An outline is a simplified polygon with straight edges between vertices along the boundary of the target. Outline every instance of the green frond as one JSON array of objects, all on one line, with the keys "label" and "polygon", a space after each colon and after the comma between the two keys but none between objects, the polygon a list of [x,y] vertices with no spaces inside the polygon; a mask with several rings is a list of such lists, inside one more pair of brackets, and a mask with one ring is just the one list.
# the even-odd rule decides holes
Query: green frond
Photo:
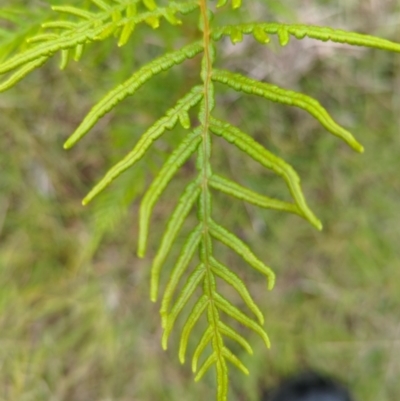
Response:
[{"label": "green frond", "polygon": [[257,323],[251,319],[218,293],[214,293],[214,301],[218,308],[219,308],[228,315],[240,323],[256,332],[264,341],[267,347],[270,348],[270,341],[266,333],[262,327]]},{"label": "green frond", "polygon": [[[248,263],[255,269],[257,270],[267,277],[268,281],[268,289],[270,290],[274,287],[275,281],[275,275],[273,271],[268,267],[261,262],[252,252],[248,246],[232,233],[228,231],[213,221],[210,221],[209,226],[210,234],[216,239],[223,243],[229,247],[239,255]],[[242,297],[245,296],[240,287],[237,289]],[[223,268],[217,270],[223,275]],[[233,281],[232,276],[228,279]],[[255,314],[258,316],[258,313]]]},{"label": "green frond", "polygon": [[0,62],[6,59],[12,53],[20,51],[26,47],[26,39],[30,36],[37,33],[41,23],[47,18],[50,13],[50,8],[34,7],[27,7],[22,5],[10,5],[14,2],[8,1],[5,3],[10,4],[9,8],[2,2],[0,9]]},{"label": "green frond", "polygon": [[135,23],[131,21],[124,25],[121,31],[121,32],[118,43],[118,47],[122,47],[123,46],[127,43],[135,28]]},{"label": "green frond", "polygon": [[185,362],[185,355],[187,347],[188,340],[191,332],[194,326],[195,325],[207,306],[209,302],[208,298],[204,293],[196,303],[193,307],[187,319],[182,331],[180,344],[179,351],[179,359],[182,364]]},{"label": "green frond", "polygon": [[233,9],[237,9],[241,7],[242,3],[242,0],[232,0],[232,7]]},{"label": "green frond", "polygon": [[[77,28],[78,27],[78,23],[70,21],[62,20],[58,20],[60,21],[50,21],[46,22],[41,25],[43,29],[61,29],[72,30]],[[32,38],[28,38],[27,41],[30,42]]]},{"label": "green frond", "polygon": [[[196,34],[200,39],[177,50],[165,54],[142,66],[124,82],[109,91],[91,109],[64,145],[66,149],[70,148],[92,129],[98,120],[155,76],[201,53],[202,57],[199,73],[201,84],[194,87],[144,132],[131,151],[108,171],[83,200],[85,205],[107,187],[119,176],[145,156],[151,145],[167,131],[179,124],[189,132],[171,153],[143,196],[139,212],[138,256],[144,257],[153,209],[169,183],[193,154],[197,153],[196,167],[198,175],[185,187],[169,219],[151,267],[151,301],[157,301],[162,267],[185,222],[194,207],[197,211],[197,222],[186,238],[166,282],[160,306],[160,312],[163,331],[162,348],[167,349],[169,337],[174,329],[177,320],[184,319],[184,307],[194,301],[194,305],[183,323],[179,347],[179,361],[184,364],[189,338],[196,324],[201,317],[207,325],[194,351],[191,364],[197,382],[212,366],[216,371],[218,401],[227,401],[228,387],[228,361],[246,374],[250,373],[239,358],[227,347],[232,340],[237,343],[250,354],[254,353],[248,341],[232,327],[221,320],[227,316],[258,334],[269,349],[270,341],[263,327],[264,316],[243,281],[213,254],[214,240],[227,246],[237,254],[250,266],[266,277],[268,290],[274,287],[275,275],[240,238],[214,221],[212,215],[213,189],[257,206],[299,215],[320,230],[323,226],[307,205],[299,177],[293,167],[269,151],[247,134],[227,122],[216,119],[212,115],[215,104],[215,82],[223,83],[238,91],[259,96],[271,101],[300,108],[312,115],[330,132],[343,140],[359,153],[364,150],[350,132],[338,124],[317,100],[305,95],[235,73],[214,68],[217,52],[215,42],[227,35],[233,43],[242,42],[244,35],[252,35],[259,43],[270,43],[270,35],[276,35],[281,45],[286,46],[292,37],[299,39],[308,38],[400,52],[400,44],[376,37],[337,29],[298,24],[258,23],[217,26],[217,20],[213,21],[214,8],[208,0],[171,1],[141,0],[85,0],[82,8],[66,4],[53,6],[53,11],[63,14],[59,19],[42,23],[48,16],[43,16],[25,30],[21,37],[8,38],[8,31],[0,27],[0,56],[3,60],[19,48],[25,49],[0,63],[0,92],[9,89],[56,54],[60,56],[60,69],[66,68],[70,59],[78,61],[89,43],[114,37],[119,47],[127,44],[139,25],[144,23],[155,29],[166,23],[175,26],[184,25],[182,16],[198,9],[199,22]],[[246,155],[281,177],[288,187],[293,203],[268,197],[212,172],[212,134],[218,135],[237,147]],[[101,207],[103,214],[95,217],[98,239],[117,220],[121,219],[131,198],[123,191],[105,200],[110,205]],[[246,306],[246,314],[222,295],[217,285],[221,280],[234,288]],[[229,3],[233,9],[241,8],[242,0],[218,0],[216,5],[219,9]],[[13,25],[16,19],[14,14],[2,9],[0,15]],[[191,37],[194,28],[184,28],[183,39]],[[191,109],[199,104],[196,120],[191,118]],[[195,259],[198,263],[194,269],[190,268]],[[205,357],[199,369],[199,359]],[[28,32],[33,35],[25,41]],[[40,25],[42,30],[35,34]]]},{"label": "green frond", "polygon": [[218,324],[218,328],[221,333],[229,337],[233,340],[240,344],[248,353],[252,355],[253,351],[250,345],[245,338],[241,336],[238,332],[232,329],[232,328],[225,324],[221,321],[219,321]]},{"label": "green frond", "polygon": [[61,53],[60,69],[63,70],[65,69],[68,63],[69,59],[69,51],[68,49],[66,50],[62,50]]},{"label": "green frond", "polygon": [[218,359],[216,363],[217,377],[217,401],[225,401],[227,400],[228,388],[228,368],[225,362],[225,359],[221,358],[219,361]]},{"label": "green frond", "polygon": [[68,149],[75,145],[96,123],[100,118],[128,96],[133,95],[135,91],[154,76],[169,69],[173,66],[193,57],[203,50],[201,42],[195,42],[176,51],[167,53],[142,67],[127,80],[109,92],[94,106],[84,119],[80,125],[64,144],[64,148]]},{"label": "green frond", "polygon": [[94,36],[103,31],[103,27],[97,27],[89,32],[85,30],[82,32],[77,32],[73,35],[62,34],[56,39],[40,43],[34,47],[14,56],[0,64],[0,75],[11,71],[23,65],[42,57],[46,57],[47,60],[54,55],[58,51],[66,49],[74,48],[78,45],[86,43],[87,41],[94,40]]},{"label": "green frond", "polygon": [[[179,314],[187,303],[189,299],[192,295],[204,277],[206,272],[204,264],[200,264],[192,273],[188,278],[177,299],[170,313],[165,315],[165,319],[164,330],[162,341],[166,349],[168,338],[173,327],[176,319]],[[177,266],[179,265],[180,261],[178,261]],[[192,250],[188,250],[189,252]]]},{"label": "green frond", "polygon": [[[127,12],[127,17],[122,18],[122,12],[131,9],[132,4],[118,4],[98,13],[94,13],[71,6],[54,6],[53,10],[75,16],[84,20],[78,23],[67,21],[52,21],[42,24],[42,27],[46,29],[62,29],[63,31],[56,36],[44,42],[40,42],[36,46],[14,56],[0,64],[0,75],[11,71],[23,65],[42,57],[50,58],[59,51],[76,48],[85,44],[98,40],[103,40],[114,33],[118,30],[122,30],[119,40],[119,45],[124,45],[133,31],[134,26],[142,22],[149,22],[149,19],[158,19],[165,16],[167,21],[171,21],[173,15],[178,12],[184,14],[188,13],[194,10],[198,6],[193,2],[178,3],[172,2],[168,7],[162,8],[158,8],[153,11],[145,12],[133,15]],[[115,19],[115,15],[121,15],[121,18]],[[197,52],[192,55],[187,57],[191,57],[199,52]]]},{"label": "green frond", "polygon": [[302,217],[304,217],[302,213],[296,204],[289,203],[265,196],[251,190],[223,177],[214,174],[209,181],[210,186],[215,189],[239,199],[263,208],[272,209],[296,214]]},{"label": "green frond", "polygon": [[155,10],[157,7],[157,5],[154,0],[143,0],[143,3],[147,9],[148,8],[151,11]]},{"label": "green frond", "polygon": [[302,39],[306,37],[323,41],[330,41],[338,43],[343,43],[351,45],[374,48],[396,52],[400,52],[400,44],[374,36],[338,29],[334,29],[329,27],[322,27],[309,25],[299,24],[267,23],[248,23],[244,24],[230,25],[216,28],[212,34],[213,40],[219,40],[223,35],[230,36],[233,30],[239,30],[244,34],[253,34],[258,41],[263,42],[262,32],[269,34],[277,34],[281,43],[283,46],[288,44],[290,34],[297,39]]},{"label": "green frond", "polygon": [[51,7],[53,11],[67,14],[71,15],[88,20],[95,19],[96,15],[86,10],[79,8],[71,6],[53,6]]},{"label": "green frond", "polygon": [[[173,296],[180,279],[184,273],[200,244],[202,229],[201,224],[198,224],[189,235],[181,251],[179,258],[174,267],[171,273],[167,284],[165,290],[161,304],[160,312],[162,319],[162,325],[165,329],[167,323],[169,314],[168,311]],[[184,293],[186,293],[189,288],[184,288]],[[192,277],[193,281],[197,275]],[[199,266],[198,268],[199,272],[201,269]],[[193,283],[192,279],[190,283]]]},{"label": "green frond", "polygon": [[255,160],[268,169],[273,171],[284,179],[296,203],[306,219],[319,230],[322,230],[322,225],[309,208],[307,204],[300,185],[300,179],[295,170],[283,160],[270,152],[248,135],[244,133],[237,128],[230,125],[229,123],[218,120],[212,117],[210,127],[213,133],[222,137],[236,146]]},{"label": "green frond", "polygon": [[[269,35],[265,32],[265,30],[258,26],[256,26],[252,32],[255,39],[259,42],[263,44],[268,44],[270,41],[271,40]],[[242,31],[243,33],[243,30]]]},{"label": "green frond", "polygon": [[243,282],[236,274],[221,263],[216,260],[212,257],[211,262],[212,271],[218,276],[224,280],[233,287],[237,291],[251,311],[255,314],[260,324],[264,324],[264,317],[262,313],[252,298],[247,288]]},{"label": "green frond", "polygon": [[13,74],[6,80],[5,81],[0,83],[0,93],[5,91],[9,89],[19,82],[21,80],[32,71],[37,68],[43,65],[47,60],[46,58],[42,57],[34,61],[32,61],[23,66]]},{"label": "green frond", "polygon": [[126,24],[130,23],[136,25],[141,22],[145,22],[149,25],[154,29],[158,28],[160,24],[160,19],[163,18],[172,25],[181,25],[181,20],[175,16],[179,13],[180,14],[185,15],[190,13],[199,7],[198,3],[194,1],[181,2],[183,3],[175,2],[169,2],[168,6],[164,7],[159,7],[153,10],[136,14],[128,15],[117,22],[117,26],[120,27]]},{"label": "green frond", "polygon": [[234,365],[239,369],[246,375],[249,375],[249,371],[248,370],[243,364],[228,348],[224,347],[222,350],[222,352],[223,356],[227,359]]},{"label": "green frond", "polygon": [[192,362],[192,371],[195,373],[197,370],[198,361],[205,348],[211,340],[213,335],[213,328],[212,326],[208,326],[208,327],[203,334],[197,346],[193,355]]},{"label": "green frond", "polygon": [[84,45],[82,44],[80,44],[75,47],[74,57],[73,55],[73,57],[74,61],[78,62],[81,58],[84,50]]},{"label": "green frond", "polygon": [[[232,0],[231,5],[232,3],[232,9],[237,9],[241,7],[242,1],[240,0]],[[218,0],[217,5],[218,8],[223,6],[226,5],[227,1],[228,0]]]},{"label": "green frond", "polygon": [[227,1],[228,0],[218,0],[217,5],[218,8],[223,6],[226,5]]},{"label": "green frond", "polygon": [[34,43],[47,41],[57,39],[58,37],[58,35],[53,33],[43,33],[31,37],[26,40],[27,43]]},{"label": "green frond", "polygon": [[102,0],[89,0],[99,8],[104,11],[109,11],[111,10],[111,6],[106,2]]},{"label": "green frond", "polygon": [[199,102],[202,97],[202,86],[196,86],[177,102],[176,105],[167,111],[165,116],[156,121],[141,137],[131,152],[109,170],[102,179],[89,193],[83,200],[83,205],[87,204],[121,174],[141,159],[152,144],[156,140],[168,129],[172,129],[176,125],[178,118],[182,111],[186,111],[193,107]]},{"label": "green frond", "polygon": [[357,142],[351,133],[336,123],[318,101],[306,95],[289,90],[284,89],[277,86],[261,82],[239,74],[232,73],[228,71],[214,69],[213,74],[213,80],[226,84],[238,91],[260,96],[272,101],[301,108],[308,112],[313,116],[330,132],[334,135],[342,139],[355,150],[359,152],[364,152],[362,145]]},{"label": "green frond", "polygon": [[197,180],[189,184],[180,198],[177,205],[168,222],[166,231],[164,233],[159,247],[153,261],[151,273],[151,288],[150,292],[153,303],[157,300],[158,292],[158,287],[160,272],[162,266],[175,240],[177,235],[198,197],[200,193],[200,181],[198,178]]},{"label": "green frond", "polygon": [[217,357],[215,353],[212,353],[204,362],[202,366],[200,368],[197,374],[194,379],[196,382],[200,380],[212,365],[217,362]]},{"label": "green frond", "polygon": [[169,157],[143,197],[140,207],[139,216],[139,228],[138,251],[138,257],[144,257],[146,249],[149,224],[151,215],[154,205],[169,182],[180,168],[196,150],[200,143],[201,142],[200,129],[196,128],[191,134],[187,135],[181,143]]},{"label": "green frond", "polygon": [[232,29],[231,31],[230,38],[232,43],[234,44],[239,43],[243,41],[243,34],[240,30]]}]

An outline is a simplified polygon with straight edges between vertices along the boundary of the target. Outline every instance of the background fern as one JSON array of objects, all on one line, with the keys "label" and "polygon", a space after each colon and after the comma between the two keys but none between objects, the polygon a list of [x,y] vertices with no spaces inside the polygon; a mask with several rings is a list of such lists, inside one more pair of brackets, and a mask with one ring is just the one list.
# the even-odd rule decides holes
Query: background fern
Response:
[{"label": "background fern", "polygon": [[[216,120],[217,121],[213,121],[213,126],[215,131],[220,134],[224,132],[228,139],[232,139],[232,135],[237,135],[242,136],[244,135],[239,132],[237,133],[232,129],[228,127],[230,129],[221,129],[227,126],[225,125],[221,124]],[[222,230],[216,226],[215,225],[214,232],[214,236],[220,239],[224,239],[225,237],[225,242],[231,243],[232,236],[229,236],[229,234]],[[224,184],[225,182],[225,189],[227,186],[226,181],[222,180],[217,177],[216,178],[216,183],[214,184],[217,189],[221,188]],[[292,193],[296,196],[301,199],[301,195],[298,189],[293,190],[293,183],[294,182],[289,179],[288,178],[289,184],[292,183]],[[222,385],[218,386],[221,390],[220,394],[220,398],[221,398],[225,397],[224,393],[226,390],[226,386]],[[245,198],[246,191],[238,190],[238,188],[235,189],[237,190],[232,192],[238,194],[240,193],[242,198]],[[187,118],[183,116],[179,119],[184,122],[183,123],[182,125],[187,127]],[[238,84],[236,80],[231,79],[228,83],[232,83],[236,81],[235,85],[239,85],[238,89],[242,88],[243,84],[240,87],[240,80]],[[225,354],[224,356],[234,361],[238,364],[240,364],[229,354]],[[247,249],[244,250],[246,250],[243,255],[249,259],[251,254],[250,253],[249,254]],[[264,198],[263,197],[264,204],[269,205],[271,204],[271,201]],[[308,212],[308,216],[313,216],[311,215],[310,215],[308,209],[304,209],[304,205],[302,210],[306,210],[305,215],[306,217]],[[89,124],[84,124],[85,129],[86,129],[91,126],[91,123],[89,119]],[[225,373],[225,367],[221,365],[220,370],[222,369],[224,375]],[[272,160],[272,166],[276,165],[273,162],[277,163],[276,162],[277,159],[272,159]],[[219,377],[224,383],[225,379],[223,375]],[[109,102],[105,103],[105,108],[109,107]],[[313,217],[311,217],[311,221],[317,222],[316,221]],[[236,317],[241,316],[237,311],[236,313]],[[173,55],[173,63],[177,60]],[[193,139],[198,137],[194,136],[196,135],[196,131],[195,130]],[[144,219],[145,225],[147,224],[147,219],[148,218]],[[245,294],[244,290],[242,289],[241,291],[242,295]],[[244,81],[244,84],[247,84],[248,82],[252,83],[249,81]],[[99,185],[101,186],[96,188],[98,188],[102,189],[102,184]],[[65,54],[63,60],[67,60]],[[80,135],[79,130],[78,133],[77,137],[81,136]],[[161,183],[162,181],[163,176],[161,174]],[[193,53],[189,52],[188,54],[189,56]],[[232,191],[232,183],[230,187],[231,189],[231,193]],[[221,309],[224,305],[222,302],[221,307]],[[239,241],[238,243],[241,247],[242,246]],[[214,265],[219,266],[216,262]],[[277,165],[274,169],[278,169]],[[200,170],[204,172],[204,168]],[[169,170],[165,170],[163,171],[169,172]],[[208,286],[212,285],[209,282]],[[19,78],[20,74],[16,76]],[[236,40],[234,35],[234,41]],[[200,117],[200,123],[201,121],[201,115]],[[265,272],[269,273],[269,270]],[[285,207],[288,208],[287,204]],[[63,61],[63,66],[65,63],[65,61],[64,63]],[[259,263],[259,260],[256,264],[257,264]],[[232,280],[230,281],[234,280],[236,279],[230,279]],[[99,113],[102,114],[102,111]],[[318,226],[318,223],[315,224]],[[169,325],[166,322],[167,326]],[[69,146],[70,142],[68,142]],[[147,193],[151,193],[151,191]],[[277,204],[275,201],[275,205]],[[282,209],[282,205],[281,203],[281,207]],[[225,308],[227,307],[225,304]],[[74,140],[73,138],[72,143]],[[155,185],[154,188],[156,188]],[[156,195],[158,195],[157,192]],[[190,279],[189,282],[191,282]],[[253,155],[255,154],[254,152]],[[204,159],[204,154],[203,157]],[[267,159],[268,161],[268,156]],[[228,184],[229,186],[229,181]],[[143,238],[142,241],[143,243]],[[221,267],[220,270],[221,272]],[[223,272],[223,267],[222,270]],[[238,281],[233,281],[236,282]],[[208,359],[211,360],[213,359]]]}]

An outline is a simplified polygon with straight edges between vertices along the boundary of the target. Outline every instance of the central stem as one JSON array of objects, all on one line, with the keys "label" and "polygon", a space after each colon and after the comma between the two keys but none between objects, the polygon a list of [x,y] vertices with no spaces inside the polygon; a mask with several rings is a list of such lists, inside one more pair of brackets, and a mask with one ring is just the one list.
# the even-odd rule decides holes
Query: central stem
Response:
[{"label": "central stem", "polygon": [[[201,68],[201,78],[203,82],[204,96],[200,106],[199,118],[202,129],[202,141],[199,151],[197,165],[201,178],[202,191],[199,200],[198,210],[199,218],[203,225],[202,239],[200,249],[200,258],[206,269],[206,274],[204,282],[204,291],[209,300],[207,315],[209,323],[213,330],[212,347],[217,357],[216,364],[217,374],[218,380],[227,381],[227,369],[223,354],[223,340],[219,328],[219,315],[217,307],[215,303],[214,294],[216,291],[216,284],[214,275],[212,269],[212,240],[209,231],[209,227],[211,220],[211,201],[210,190],[208,184],[212,174],[211,164],[210,160],[211,154],[211,144],[210,123],[211,113],[214,107],[215,100],[214,95],[214,88],[212,80],[212,74],[215,51],[210,38],[211,33],[210,24],[211,11],[208,9],[207,0],[199,0],[201,13],[200,22],[203,33],[203,41],[204,51]],[[226,400],[226,388],[222,383],[218,383],[218,400]]]}]

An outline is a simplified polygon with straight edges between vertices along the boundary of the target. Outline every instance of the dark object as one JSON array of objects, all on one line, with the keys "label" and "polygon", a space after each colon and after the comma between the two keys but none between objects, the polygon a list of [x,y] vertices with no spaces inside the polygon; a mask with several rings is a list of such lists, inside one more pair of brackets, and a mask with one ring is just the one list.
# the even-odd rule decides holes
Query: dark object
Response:
[{"label": "dark object", "polygon": [[353,401],[349,393],[345,388],[332,379],[313,372],[308,372],[293,377],[286,380],[275,390],[268,394],[265,394],[261,401]]}]

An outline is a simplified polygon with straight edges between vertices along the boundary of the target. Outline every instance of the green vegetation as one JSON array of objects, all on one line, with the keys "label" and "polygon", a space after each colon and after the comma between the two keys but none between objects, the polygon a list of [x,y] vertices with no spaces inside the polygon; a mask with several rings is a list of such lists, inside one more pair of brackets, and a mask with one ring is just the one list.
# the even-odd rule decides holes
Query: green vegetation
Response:
[{"label": "green vegetation", "polygon": [[[135,30],[127,46],[117,49],[113,37],[85,51],[79,64],[69,63],[66,72],[59,72],[51,62],[0,97],[1,114],[0,245],[1,290],[0,295],[0,400],[127,400],[212,399],[215,387],[213,375],[207,375],[196,385],[186,365],[180,368],[173,364],[178,346],[173,340],[167,355],[161,351],[157,306],[148,302],[151,259],[137,260],[138,199],[184,136],[184,123],[158,140],[136,167],[125,172],[85,210],[79,202],[106,170],[124,157],[147,129],[198,81],[198,68],[194,60],[151,79],[135,95],[105,116],[82,143],[67,154],[61,150],[62,144],[104,92],[130,77],[134,71],[169,50],[182,46],[182,32],[166,25],[161,36],[149,27]],[[214,253],[243,279],[266,318],[268,333],[273,345],[269,352],[255,335],[234,326],[253,346],[254,355],[250,356],[240,347],[231,347],[252,373],[247,379],[233,369],[230,400],[256,400],[259,386],[272,384],[281,375],[306,364],[339,374],[354,387],[360,400],[392,400],[400,391],[397,381],[399,341],[399,223],[398,202],[400,191],[398,152],[400,148],[398,107],[400,103],[399,55],[330,46],[311,47],[311,41],[291,43],[283,49],[274,41],[266,48],[247,40],[233,47],[227,42],[220,46],[221,53],[232,53],[224,66],[316,97],[343,126],[351,127],[366,149],[362,156],[355,155],[336,139],[320,133],[324,130],[306,113],[251,97],[241,97],[219,84],[217,117],[234,123],[276,154],[291,162],[303,179],[304,193],[325,226],[322,233],[314,232],[302,219],[230,200],[223,194],[214,193],[213,216],[248,244],[261,259],[275,268],[278,279],[274,292],[268,294],[258,275],[226,248],[215,243]],[[260,193],[285,199],[287,189],[282,181],[217,137],[211,161],[214,170]],[[379,23],[400,10],[363,8],[355,2],[346,2],[346,8],[324,8],[322,1],[316,15],[336,11],[338,25],[395,39],[397,25]],[[18,48],[23,52],[26,45],[20,40],[51,14],[41,3],[28,8],[21,0],[22,13],[4,8],[1,15],[8,18],[0,37],[3,61]],[[167,218],[173,212],[179,194],[195,175],[195,164],[188,163],[167,188],[156,208],[150,233],[149,254],[155,256]],[[171,271],[190,228],[196,226],[196,216],[189,216],[162,271]],[[283,6],[281,10],[251,7],[242,14],[266,14],[277,11],[290,22],[301,22],[304,18]],[[183,27],[185,38],[196,38],[196,18],[189,15]],[[202,333],[200,326],[189,340],[189,348],[193,350]],[[238,302],[231,288],[218,283],[222,294]],[[368,20],[378,22],[377,27],[358,25]],[[225,184],[216,178],[214,188]],[[238,18],[229,11],[225,19]],[[352,18],[361,12],[362,22]],[[177,321],[181,328],[187,315]],[[168,277],[161,275],[162,288]]]}]

